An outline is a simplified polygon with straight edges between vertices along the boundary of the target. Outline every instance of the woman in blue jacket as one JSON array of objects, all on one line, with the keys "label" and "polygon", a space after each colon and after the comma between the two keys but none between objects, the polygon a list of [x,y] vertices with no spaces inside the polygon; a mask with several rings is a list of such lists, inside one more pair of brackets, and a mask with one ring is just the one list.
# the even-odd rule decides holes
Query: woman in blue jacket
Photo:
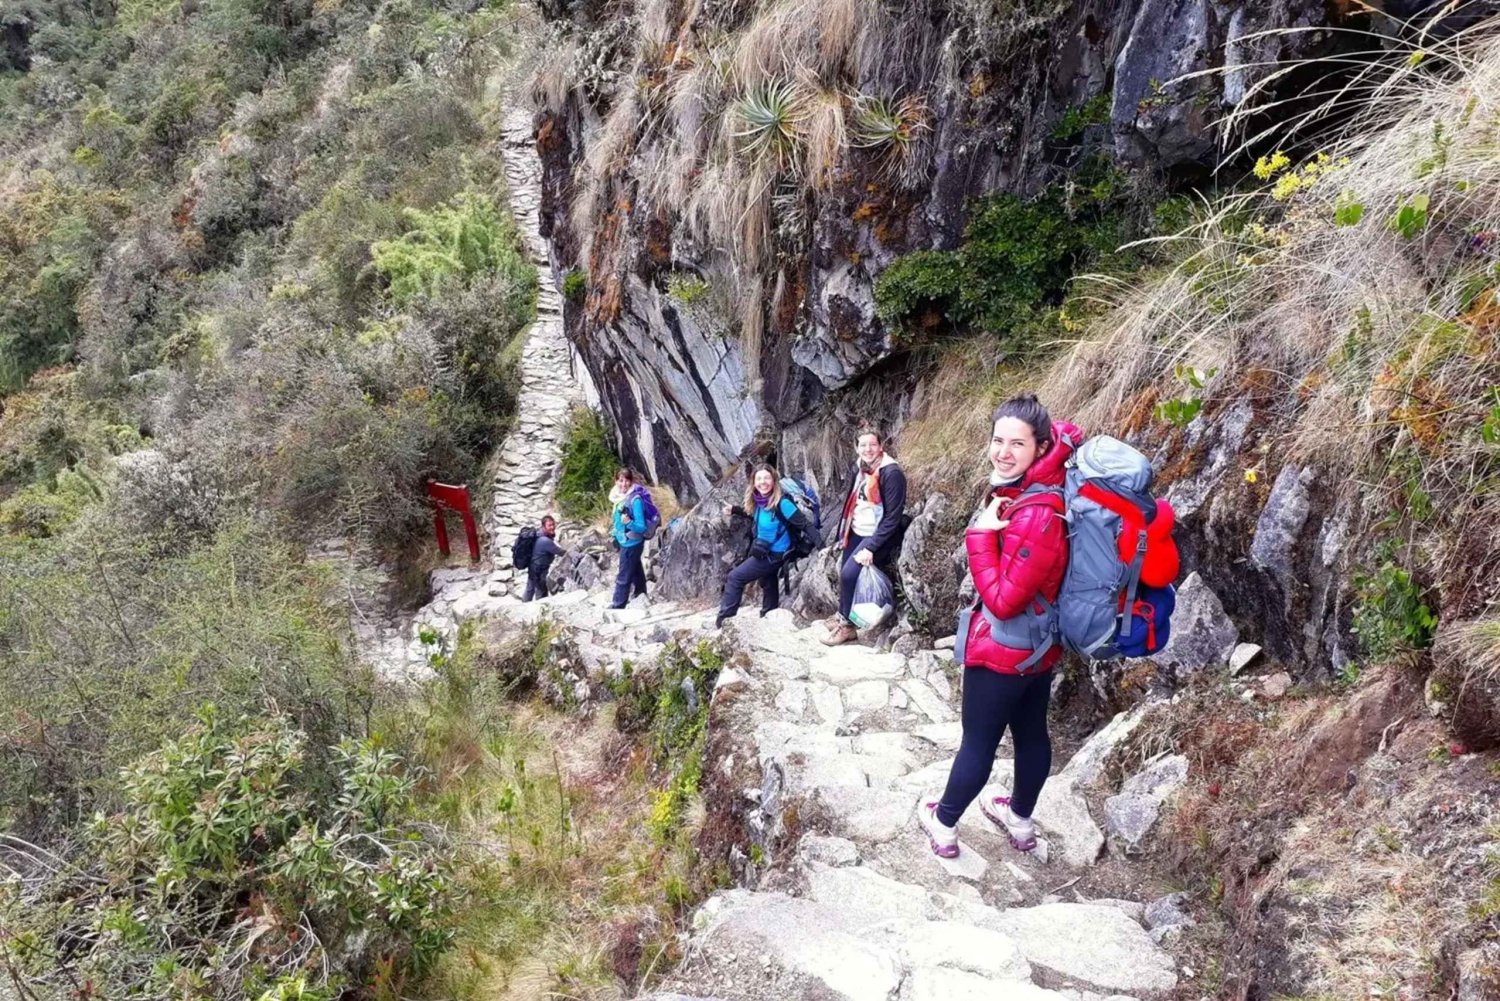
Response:
[{"label": "woman in blue jacket", "polygon": [[628,468],[621,468],[617,472],[610,498],[613,505],[612,534],[619,549],[619,565],[611,607],[615,609],[624,608],[629,599],[646,593],[646,576],[642,561],[644,538],[648,522],[634,472]]},{"label": "woman in blue jacket", "polygon": [[[746,586],[753,581],[760,580],[762,592],[762,615],[779,606],[779,574],[787,553],[793,545],[793,526],[805,526],[806,517],[791,498],[784,496],[780,486],[780,477],[774,468],[765,464],[756,466],[745,494],[744,511],[751,518],[752,540],[748,556],[728,574],[715,624],[721,626],[724,620],[736,615]],[[733,508],[725,506],[726,517],[732,514]]]}]

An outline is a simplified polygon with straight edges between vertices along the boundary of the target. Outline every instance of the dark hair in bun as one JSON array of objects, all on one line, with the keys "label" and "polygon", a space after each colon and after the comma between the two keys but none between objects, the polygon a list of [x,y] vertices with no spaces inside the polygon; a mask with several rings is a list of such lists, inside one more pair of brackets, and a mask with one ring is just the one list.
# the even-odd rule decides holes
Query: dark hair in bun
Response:
[{"label": "dark hair in bun", "polygon": [[1048,447],[1052,442],[1052,420],[1047,410],[1040,402],[1034,393],[1024,393],[1015,396],[1001,404],[995,411],[992,417],[991,425],[1005,418],[1017,418],[1030,426],[1039,445]]}]

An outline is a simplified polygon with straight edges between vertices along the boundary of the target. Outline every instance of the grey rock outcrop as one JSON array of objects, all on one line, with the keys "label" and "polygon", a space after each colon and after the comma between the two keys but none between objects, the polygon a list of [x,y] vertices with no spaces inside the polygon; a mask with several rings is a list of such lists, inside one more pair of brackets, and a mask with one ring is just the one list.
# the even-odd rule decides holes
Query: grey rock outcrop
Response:
[{"label": "grey rock outcrop", "polygon": [[749,542],[749,522],[741,512],[729,518],[724,517],[723,510],[726,505],[736,507],[743,503],[744,480],[736,476],[727,479],[707,491],[700,503],[669,528],[660,547],[658,591],[662,597],[674,600],[689,598],[714,598],[721,592],[727,574],[747,553]]},{"label": "grey rock outcrop", "polygon": [[1171,635],[1165,647],[1150,658],[1179,681],[1206,668],[1227,664],[1238,642],[1238,630],[1225,612],[1221,601],[1196,571],[1189,576],[1178,591],[1176,608],[1172,618]]},{"label": "grey rock outcrop", "polygon": [[1134,855],[1144,850],[1146,839],[1157,822],[1162,805],[1185,783],[1188,772],[1188,761],[1183,755],[1170,755],[1159,758],[1124,783],[1119,794],[1105,800],[1105,827],[1112,845],[1123,854]]},{"label": "grey rock outcrop", "polygon": [[[911,614],[920,622],[929,622],[935,610],[934,591],[940,584],[934,577],[934,566],[940,572],[947,569],[944,559],[934,559],[935,554],[931,552],[933,537],[938,525],[947,515],[950,505],[947,496],[935,492],[927,500],[921,512],[914,517],[905,534],[897,561],[897,567],[903,586],[903,592]],[[942,624],[945,629],[953,628],[950,621]]]},{"label": "grey rock outcrop", "polygon": [[[1283,61],[1345,44],[1335,32],[1262,33],[1264,28],[1320,26],[1328,15],[1314,0],[1127,0],[1067,0],[1049,5],[941,5],[926,15],[908,6],[857,5],[860,23],[899,39],[908,59],[849,59],[855,93],[908,93],[924,98],[929,126],[900,177],[859,149],[840,150],[830,184],[761,181],[776,190],[737,218],[733,236],[710,240],[697,213],[652,181],[698,145],[696,116],[643,115],[635,81],[664,70],[645,64],[633,20],[598,17],[591,4],[554,5],[589,56],[538,111],[538,141],[546,166],[541,217],[559,270],[586,276],[586,293],[568,305],[568,333],[627,460],[689,501],[700,499],[757,438],[823,415],[888,377],[881,364],[909,347],[876,313],[874,282],[893,261],[916,250],[951,249],[961,241],[974,197],[1005,192],[1028,197],[1056,179],[1061,144],[1082,153],[1110,145],[1125,162],[1207,173],[1219,160],[1212,125]],[[669,24],[684,40],[738,31],[767,7],[698,5],[695,25]],[[673,297],[673,274],[708,284],[712,296],[740,301],[719,316]],[[1085,120],[1060,141],[1054,130],[1103,101],[1109,120]],[[687,50],[666,72],[665,93],[696,57]],[[649,119],[665,125],[647,130],[635,124]],[[888,405],[880,417],[899,420]]]}]

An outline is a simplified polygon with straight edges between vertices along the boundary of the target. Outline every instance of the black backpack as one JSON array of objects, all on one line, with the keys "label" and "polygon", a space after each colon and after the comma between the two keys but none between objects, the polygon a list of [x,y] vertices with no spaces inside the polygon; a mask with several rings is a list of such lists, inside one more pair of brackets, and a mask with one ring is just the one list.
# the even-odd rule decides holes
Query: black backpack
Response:
[{"label": "black backpack", "polygon": [[522,528],[512,546],[512,562],[515,569],[529,569],[538,535],[537,529],[531,525]]}]

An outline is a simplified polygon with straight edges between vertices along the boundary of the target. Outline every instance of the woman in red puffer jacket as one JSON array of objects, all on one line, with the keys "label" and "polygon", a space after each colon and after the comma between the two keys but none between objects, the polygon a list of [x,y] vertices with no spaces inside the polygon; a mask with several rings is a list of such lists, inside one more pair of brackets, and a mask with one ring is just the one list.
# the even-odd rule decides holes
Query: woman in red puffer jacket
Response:
[{"label": "woman in red puffer jacket", "polygon": [[989,453],[992,470],[987,505],[965,535],[970,567],[980,605],[961,618],[957,651],[964,668],[962,711],[963,738],[942,799],[922,802],[917,815],[935,853],[946,858],[958,855],[956,823],[987,782],[1002,734],[1009,726],[1015,749],[1013,794],[981,800],[982,812],[1005,832],[1018,850],[1029,851],[1037,845],[1031,814],[1051,767],[1051,747],[1046,725],[1053,669],[1063,650],[1056,641],[1052,608],[1062,584],[1069,552],[1063,492],[1066,462],[1083,437],[1075,425],[1053,421],[1035,396],[1028,393],[1003,403],[994,413]]}]

